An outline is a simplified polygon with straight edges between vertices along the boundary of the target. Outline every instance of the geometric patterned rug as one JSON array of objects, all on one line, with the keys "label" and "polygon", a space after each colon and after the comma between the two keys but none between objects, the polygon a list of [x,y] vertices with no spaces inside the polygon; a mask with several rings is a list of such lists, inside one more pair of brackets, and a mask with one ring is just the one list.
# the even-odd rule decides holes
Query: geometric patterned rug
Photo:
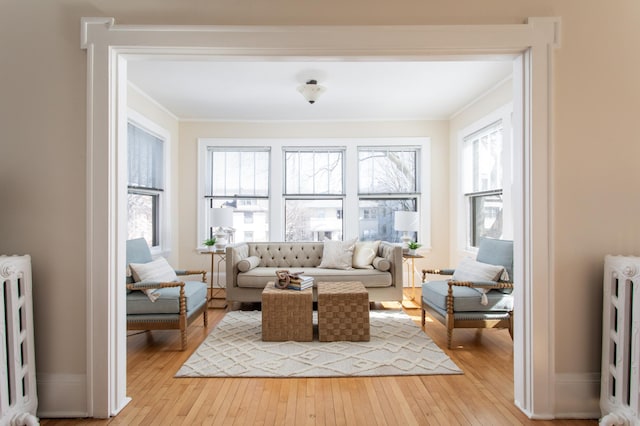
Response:
[{"label": "geometric patterned rug", "polygon": [[[370,342],[320,342],[316,340],[311,342],[262,342],[261,337],[261,311],[229,311],[175,375],[175,377],[327,377],[462,374],[461,370],[452,361],[402,310],[371,310],[370,315]],[[316,311],[313,324],[317,324]]]}]

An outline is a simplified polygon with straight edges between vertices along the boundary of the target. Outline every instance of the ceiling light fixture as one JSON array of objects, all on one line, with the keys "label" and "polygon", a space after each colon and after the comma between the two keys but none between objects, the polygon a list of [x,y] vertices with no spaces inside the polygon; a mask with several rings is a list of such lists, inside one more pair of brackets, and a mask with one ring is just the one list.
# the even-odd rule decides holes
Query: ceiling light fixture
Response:
[{"label": "ceiling light fixture", "polygon": [[325,87],[318,85],[316,80],[309,80],[304,84],[298,87],[298,90],[310,104],[313,104],[318,98],[326,89]]}]

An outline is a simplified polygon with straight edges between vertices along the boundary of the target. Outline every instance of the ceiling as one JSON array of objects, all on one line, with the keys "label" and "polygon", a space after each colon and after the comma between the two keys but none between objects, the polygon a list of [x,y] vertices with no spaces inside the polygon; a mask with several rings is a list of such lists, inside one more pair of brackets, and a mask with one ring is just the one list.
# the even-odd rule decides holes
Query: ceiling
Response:
[{"label": "ceiling", "polygon": [[[437,120],[449,118],[511,75],[513,66],[510,60],[474,61],[292,61],[288,60],[272,61],[201,61],[189,60],[173,61],[152,59],[128,61],[128,77],[130,82],[182,120],[257,121],[283,120],[288,121],[420,120]],[[327,89],[315,104],[309,104],[297,90],[298,86],[313,78]]]}]

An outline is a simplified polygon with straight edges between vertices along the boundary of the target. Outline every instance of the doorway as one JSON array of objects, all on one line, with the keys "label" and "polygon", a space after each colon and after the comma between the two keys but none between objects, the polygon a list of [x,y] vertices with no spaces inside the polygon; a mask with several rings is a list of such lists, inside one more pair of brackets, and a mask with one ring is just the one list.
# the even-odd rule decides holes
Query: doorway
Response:
[{"label": "doorway", "polygon": [[126,359],[124,285],[124,258],[125,226],[120,218],[126,217],[126,192],[118,171],[125,170],[123,148],[126,138],[126,61],[132,55],[159,54],[189,57],[208,54],[217,57],[246,57],[365,58],[409,60],[419,57],[434,59],[445,53],[466,56],[513,54],[517,56],[513,66],[521,71],[516,77],[514,107],[514,153],[519,170],[514,183],[523,190],[514,199],[515,211],[515,280],[522,282],[522,291],[516,296],[516,309],[523,314],[516,317],[514,348],[515,404],[530,417],[553,414],[553,336],[535,331],[553,329],[552,305],[547,300],[552,288],[549,270],[548,176],[550,59],[549,50],[555,43],[556,21],[544,18],[532,20],[537,24],[440,27],[363,27],[259,28],[219,28],[212,32],[212,27],[135,27],[119,28],[110,18],[88,18],[83,20],[84,47],[88,50],[88,249],[88,368],[89,414],[94,417],[106,417],[117,414],[126,404]]}]

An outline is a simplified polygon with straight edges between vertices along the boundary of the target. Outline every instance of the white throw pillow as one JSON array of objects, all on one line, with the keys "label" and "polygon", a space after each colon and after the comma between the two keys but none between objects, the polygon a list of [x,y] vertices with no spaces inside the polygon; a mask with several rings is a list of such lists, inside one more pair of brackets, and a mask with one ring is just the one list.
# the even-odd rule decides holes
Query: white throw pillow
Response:
[{"label": "white throw pillow", "polygon": [[[165,258],[161,257],[150,262],[138,264],[134,263],[129,264],[135,282],[169,282],[178,281],[177,275],[172,267],[168,263]],[[148,297],[153,303],[159,296],[156,292],[156,289],[147,289],[142,290]]]},{"label": "white throw pillow", "polygon": [[147,263],[132,263],[129,265],[132,271],[135,282],[145,281],[156,282],[166,282],[177,281],[177,276],[173,268],[168,263],[165,258],[161,257],[159,258]]},{"label": "white throw pillow", "polygon": [[[463,258],[455,269],[452,280],[457,281],[495,281],[499,280],[504,271],[504,266],[494,265],[478,262],[475,260],[467,258]],[[486,306],[488,304],[488,300],[486,294],[489,290],[481,288],[473,288],[481,294],[481,304]]]},{"label": "white throw pillow", "polygon": [[256,267],[260,264],[260,258],[256,256],[250,256],[246,258],[242,260],[241,260],[237,263],[237,267],[240,272],[246,272]]},{"label": "white throw pillow", "polygon": [[452,279],[456,281],[497,281],[503,273],[505,267],[498,265],[494,265],[478,262],[475,260],[468,258],[463,258],[455,269]]},{"label": "white throw pillow", "polygon": [[323,255],[322,260],[319,266],[320,268],[341,269],[352,269],[352,264],[353,252],[357,238],[346,241],[336,241],[325,239],[323,247]]},{"label": "white throw pillow", "polygon": [[378,250],[380,243],[379,239],[378,241],[369,241],[357,242],[354,249],[353,256],[352,265],[354,268],[365,269],[373,269],[372,263],[377,255]]}]

